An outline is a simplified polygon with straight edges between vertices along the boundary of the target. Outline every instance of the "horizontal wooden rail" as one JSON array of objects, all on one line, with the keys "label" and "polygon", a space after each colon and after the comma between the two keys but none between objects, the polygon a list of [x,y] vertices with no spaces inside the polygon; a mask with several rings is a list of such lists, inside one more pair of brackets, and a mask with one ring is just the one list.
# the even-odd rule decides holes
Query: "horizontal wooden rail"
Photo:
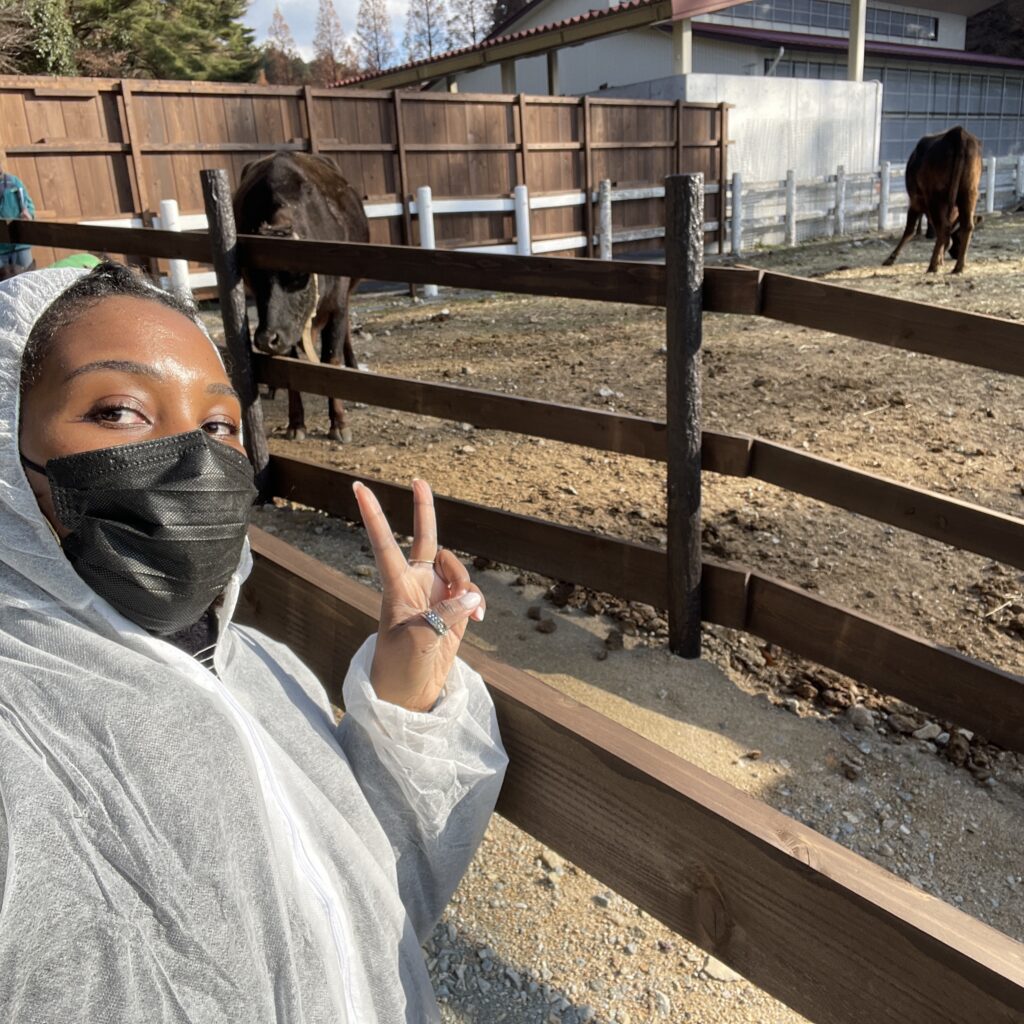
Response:
[{"label": "horizontal wooden rail", "polygon": [[[810,1019],[822,1024],[897,1024],[982,1022],[1008,1024],[1024,1015],[1024,946],[945,904],[536,679],[464,643],[461,657],[482,674],[492,694],[510,764],[497,809],[502,815]],[[337,704],[348,660],[365,637],[376,628],[380,597],[275,538],[253,529],[254,572],[242,592],[239,617],[290,646],[316,672]]]},{"label": "horizontal wooden rail", "polygon": [[762,296],[760,314],[774,319],[1011,374],[1024,375],[1024,324],[999,318],[885,296],[766,271],[761,282]]},{"label": "horizontal wooden rail", "polygon": [[[663,421],[443,384],[437,384],[259,354],[253,356],[256,381],[275,387],[363,402],[376,406],[470,423],[477,427],[514,432],[664,462],[667,451],[666,425]],[[762,439],[704,431],[702,459],[703,469],[726,475],[754,478],[935,540],[1024,569],[1024,521],[970,503],[911,487]]]},{"label": "horizontal wooden rail", "polygon": [[[1024,678],[894,628],[779,581],[736,566],[705,561],[702,598],[704,619],[728,627],[744,630],[908,702],[932,714],[971,729],[1007,748],[1024,751]],[[441,540],[448,546],[662,608],[667,607],[667,558],[663,550],[441,496],[436,499]],[[412,527],[409,488],[357,476],[302,459],[271,456],[271,493],[350,519],[359,518],[351,485],[357,478],[372,486],[395,529],[408,533]]]},{"label": "horizontal wooden rail", "polygon": [[[718,267],[705,269],[704,311],[761,315],[782,321],[1017,375],[1024,375],[1024,324],[985,315],[964,312],[755,269]],[[656,306],[665,305],[665,267],[643,263],[526,256],[281,239],[241,235],[238,240],[243,262],[257,267],[508,292]],[[0,241],[203,261],[210,260],[205,233],[177,233],[147,229],[114,228],[19,220],[0,223]]]}]

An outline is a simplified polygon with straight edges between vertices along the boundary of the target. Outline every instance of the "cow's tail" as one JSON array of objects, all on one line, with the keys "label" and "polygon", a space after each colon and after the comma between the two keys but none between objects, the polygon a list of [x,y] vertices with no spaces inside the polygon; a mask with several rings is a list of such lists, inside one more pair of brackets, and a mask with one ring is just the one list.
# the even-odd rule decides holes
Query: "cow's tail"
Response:
[{"label": "cow's tail", "polygon": [[952,230],[954,225],[953,216],[953,211],[956,206],[962,177],[965,170],[967,158],[967,145],[963,130],[958,128],[956,132],[956,155],[949,188],[947,215],[948,230]]}]

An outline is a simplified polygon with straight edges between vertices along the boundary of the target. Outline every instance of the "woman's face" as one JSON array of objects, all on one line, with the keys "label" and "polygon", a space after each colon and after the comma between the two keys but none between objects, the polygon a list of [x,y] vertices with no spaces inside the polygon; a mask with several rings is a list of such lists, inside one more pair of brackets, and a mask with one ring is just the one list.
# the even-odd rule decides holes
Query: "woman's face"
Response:
[{"label": "woman's face", "polygon": [[[210,340],[187,317],[157,302],[126,296],[114,296],[99,300],[56,335],[45,356],[36,381],[23,398],[20,428],[21,455],[42,466],[56,457],[124,444],[156,439],[201,429],[241,452],[241,406]],[[26,467],[26,474],[44,514],[62,539],[69,533],[56,518],[46,476]]]}]

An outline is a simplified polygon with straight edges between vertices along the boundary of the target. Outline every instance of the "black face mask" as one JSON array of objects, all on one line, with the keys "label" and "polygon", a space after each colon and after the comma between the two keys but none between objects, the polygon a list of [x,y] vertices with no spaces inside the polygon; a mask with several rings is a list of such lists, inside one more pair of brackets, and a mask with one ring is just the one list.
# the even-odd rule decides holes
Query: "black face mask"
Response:
[{"label": "black face mask", "polygon": [[118,611],[153,634],[167,635],[195,623],[223,590],[239,563],[255,493],[252,468],[246,457],[200,429],[179,435],[74,454],[49,460],[44,468],[22,457],[23,464],[48,476],[57,518],[71,532],[63,541],[63,551],[77,573]]}]

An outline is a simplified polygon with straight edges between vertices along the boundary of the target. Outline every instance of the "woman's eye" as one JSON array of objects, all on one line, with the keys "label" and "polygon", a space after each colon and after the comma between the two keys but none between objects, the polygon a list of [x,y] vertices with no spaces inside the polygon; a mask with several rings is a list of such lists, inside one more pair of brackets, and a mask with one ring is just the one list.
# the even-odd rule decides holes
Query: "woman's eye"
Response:
[{"label": "woman's eye", "polygon": [[218,437],[231,437],[238,434],[238,428],[236,424],[230,421],[225,421],[209,421],[203,425],[203,429],[210,435]]},{"label": "woman's eye", "polygon": [[147,424],[148,421],[143,413],[132,406],[121,404],[100,407],[89,416],[96,421],[115,426],[130,426]]}]

